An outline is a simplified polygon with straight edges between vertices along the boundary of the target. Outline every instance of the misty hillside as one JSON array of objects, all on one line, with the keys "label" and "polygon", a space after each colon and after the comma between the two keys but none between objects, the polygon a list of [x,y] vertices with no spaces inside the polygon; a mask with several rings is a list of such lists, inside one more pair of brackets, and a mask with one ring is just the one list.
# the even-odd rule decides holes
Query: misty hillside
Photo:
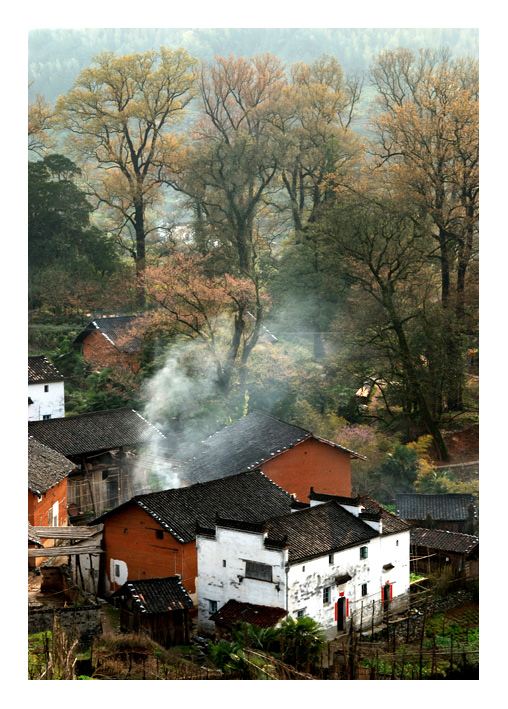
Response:
[{"label": "misty hillside", "polygon": [[108,50],[121,54],[158,50],[162,45],[172,48],[185,47],[190,55],[206,61],[211,60],[216,54],[246,56],[269,52],[276,55],[285,62],[311,61],[327,53],[337,57],[345,71],[366,70],[372,57],[381,51],[402,46],[415,50],[424,47],[434,48],[446,46],[457,56],[478,55],[478,31],[474,29],[436,28],[380,28],[336,29],[276,28],[272,29],[184,28],[143,28],[137,29],[91,28],[85,29],[40,29],[29,31],[29,61],[30,101],[37,92],[53,104],[59,95],[69,90],[80,71],[90,64],[96,54]]}]

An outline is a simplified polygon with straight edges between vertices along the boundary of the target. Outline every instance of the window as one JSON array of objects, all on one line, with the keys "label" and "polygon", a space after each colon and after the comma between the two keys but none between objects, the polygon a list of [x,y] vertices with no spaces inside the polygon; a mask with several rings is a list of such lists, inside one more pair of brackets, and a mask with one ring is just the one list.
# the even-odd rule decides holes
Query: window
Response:
[{"label": "window", "polygon": [[300,609],[296,611],[296,616],[299,617],[304,617],[305,615],[305,609]]},{"label": "window", "polygon": [[115,577],[119,577],[120,575],[120,568],[119,564],[116,564],[115,563],[114,568]]},{"label": "window", "polygon": [[265,581],[272,582],[272,566],[267,564],[246,560],[245,577]]},{"label": "window", "polygon": [[49,390],[49,385],[44,385],[44,391],[46,394]]},{"label": "window", "polygon": [[334,562],[334,554],[329,554],[329,564],[333,564]]},{"label": "window", "polygon": [[323,604],[325,604],[330,603],[331,599],[331,586],[326,586],[328,587],[323,588]]},{"label": "window", "polygon": [[396,546],[399,546],[399,541],[397,538],[396,542]]},{"label": "window", "polygon": [[155,535],[157,539],[163,539],[164,537],[164,535],[163,530],[155,530]]},{"label": "window", "polygon": [[226,565],[226,560],[223,560],[223,567],[226,567],[227,563]]},{"label": "window", "polygon": [[215,600],[210,600],[208,601],[209,607],[209,613],[212,614],[216,612],[218,607],[218,602]]},{"label": "window", "polygon": [[51,414],[46,414],[42,416],[43,420],[47,420],[51,419]]},{"label": "window", "polygon": [[360,548],[360,559],[364,559],[368,558],[368,547],[366,546],[364,546]]},{"label": "window", "polygon": [[363,583],[361,586],[361,594],[362,596],[366,596],[367,594],[367,583]]}]

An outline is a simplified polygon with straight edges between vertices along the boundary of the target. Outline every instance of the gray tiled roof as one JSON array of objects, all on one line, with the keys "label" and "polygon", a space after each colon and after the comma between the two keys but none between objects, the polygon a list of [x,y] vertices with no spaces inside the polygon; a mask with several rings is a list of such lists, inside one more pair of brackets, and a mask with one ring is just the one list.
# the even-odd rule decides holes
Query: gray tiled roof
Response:
[{"label": "gray tiled roof", "polygon": [[352,498],[332,495],[324,493],[318,493],[311,488],[308,499],[323,502],[333,500],[342,505],[356,506],[361,504],[364,508],[364,513],[380,515],[382,522],[382,534],[385,535],[404,531],[411,528],[411,525],[385,509],[381,504],[372,499],[367,496],[363,496]]},{"label": "gray tiled roof", "polygon": [[81,343],[92,332],[97,330],[119,351],[125,353],[135,353],[139,352],[141,345],[141,340],[129,333],[140,316],[113,316],[109,317],[97,318],[89,323],[83,331],[75,338],[74,343]]},{"label": "gray tiled roof", "polygon": [[150,515],[179,541],[183,543],[193,541],[196,536],[196,525],[213,529],[217,513],[221,516],[247,522],[261,521],[268,517],[291,512],[292,497],[259,471],[249,471],[232,476],[194,485],[136,496],[129,501],[97,518],[94,523],[103,521],[128,505],[136,504]]},{"label": "gray tiled roof", "polygon": [[411,531],[411,545],[426,547],[437,550],[447,552],[464,554],[468,554],[479,545],[479,538],[475,536],[456,532],[452,532],[444,530],[436,530],[420,528],[413,528]]},{"label": "gray tiled roof", "polygon": [[356,457],[363,457],[341,446],[315,436],[309,431],[298,426],[284,422],[270,415],[255,411],[248,414],[243,418],[207,438],[192,455],[182,462],[181,469],[186,481],[191,484],[233,475],[239,472],[257,468],[264,462],[276,456],[308,439],[313,438]]},{"label": "gray tiled roof", "polygon": [[436,521],[466,521],[469,517],[469,505],[473,505],[475,515],[476,517],[476,505],[474,496],[470,494],[457,493],[443,494],[422,494],[400,493],[396,495],[396,504],[397,516],[402,519],[409,520],[425,520],[429,514]]},{"label": "gray tiled roof", "polygon": [[130,595],[142,613],[158,614],[171,612],[175,610],[193,609],[192,601],[177,575],[172,577],[146,579],[129,581],[114,593],[112,597]]},{"label": "gray tiled roof", "polygon": [[28,356],[28,384],[45,383],[63,381],[64,379],[63,375],[43,356]]},{"label": "gray tiled roof", "polygon": [[280,608],[254,604],[231,599],[209,618],[224,627],[231,628],[236,623],[244,622],[251,623],[263,628],[275,627],[281,620],[287,616],[287,610]]},{"label": "gray tiled roof", "polygon": [[380,535],[373,528],[350,513],[333,500],[287,515],[265,520],[268,529],[267,542],[272,539],[279,540],[286,538],[289,552],[289,563],[295,563],[307,559],[331,553],[366,542]]},{"label": "gray tiled roof", "polygon": [[156,441],[162,443],[166,440],[163,434],[133,409],[122,408],[105,411],[101,411],[60,418],[29,422],[28,427],[29,434],[41,442],[66,456],[85,454],[118,448],[122,446],[135,446]]},{"label": "gray tiled roof", "polygon": [[28,442],[28,489],[37,494],[45,492],[58,483],[77,467],[77,466],[60,453],[44,445],[33,438],[29,437]]}]

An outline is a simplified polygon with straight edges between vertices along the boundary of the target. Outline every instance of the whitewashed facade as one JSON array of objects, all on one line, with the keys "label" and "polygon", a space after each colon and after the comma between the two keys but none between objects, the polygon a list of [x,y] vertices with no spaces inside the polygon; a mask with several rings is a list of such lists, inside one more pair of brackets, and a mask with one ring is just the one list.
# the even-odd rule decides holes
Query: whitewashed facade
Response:
[{"label": "whitewashed facade", "polygon": [[[353,620],[357,628],[380,622],[385,609],[403,608],[407,604],[409,587],[409,572],[410,534],[408,529],[394,534],[379,534],[380,521],[363,522],[373,529],[372,537],[363,543],[330,553],[325,553],[293,563],[289,563],[289,549],[266,545],[269,533],[261,528],[257,531],[234,528],[216,523],[215,535],[197,534],[198,571],[198,625],[202,633],[214,633],[214,624],[209,616],[230,600],[283,608],[294,618],[300,615],[310,616],[318,622],[330,637],[347,629]],[[355,508],[349,512],[358,517],[361,508]],[[384,603],[385,597],[390,605]]]},{"label": "whitewashed facade", "polygon": [[29,400],[28,409],[28,421],[34,421],[42,420],[46,418],[61,418],[65,416],[64,381],[55,381],[57,382],[38,383],[28,384],[28,396]]},{"label": "whitewashed facade", "polygon": [[28,421],[38,421],[50,418],[61,418],[65,417],[64,376],[43,356],[28,356]]}]

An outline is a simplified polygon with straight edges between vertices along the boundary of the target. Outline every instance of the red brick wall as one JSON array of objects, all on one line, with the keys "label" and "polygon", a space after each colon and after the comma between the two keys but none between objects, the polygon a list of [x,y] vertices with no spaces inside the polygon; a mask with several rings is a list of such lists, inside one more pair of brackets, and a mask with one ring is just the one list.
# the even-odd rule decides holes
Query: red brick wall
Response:
[{"label": "red brick wall", "polygon": [[351,477],[350,454],[314,439],[308,439],[263,464],[260,469],[274,482],[287,492],[296,494],[297,499],[303,502],[308,502],[308,496],[311,485],[316,492],[351,497]]},{"label": "red brick wall", "polygon": [[39,503],[38,496],[30,491],[28,491],[28,521],[34,526],[49,526],[48,514],[56,500],[59,504],[58,515],[58,526],[67,526],[68,522],[67,501],[67,478],[65,478],[45,493],[42,494],[42,498]]},{"label": "red brick wall", "polygon": [[136,360],[135,355],[120,352],[98,331],[93,331],[83,340],[83,356],[85,360],[92,363],[96,363],[104,367],[110,366],[125,367],[130,369],[136,374],[139,370],[139,364]]},{"label": "red brick wall", "polygon": [[[38,502],[38,496],[30,491],[28,491],[28,521],[34,526],[49,526],[48,512],[52,509],[54,503],[58,500],[58,526],[68,526],[67,497],[67,478],[65,478],[45,493],[42,494],[42,500]],[[44,539],[42,534],[41,537],[44,547],[53,547],[56,541],[52,539]],[[42,557],[38,557],[33,560],[37,566],[41,564],[47,559]]]},{"label": "red brick wall", "polygon": [[[113,580],[110,575],[110,559],[126,562],[128,573],[128,580],[155,578],[162,578],[179,574],[183,585],[189,594],[196,593],[197,557],[195,541],[185,544],[180,543],[150,516],[136,505],[132,504],[107,518],[104,523],[105,571],[110,584]],[[163,539],[157,537],[156,530],[163,532]],[[119,587],[110,585],[111,593]]]}]

